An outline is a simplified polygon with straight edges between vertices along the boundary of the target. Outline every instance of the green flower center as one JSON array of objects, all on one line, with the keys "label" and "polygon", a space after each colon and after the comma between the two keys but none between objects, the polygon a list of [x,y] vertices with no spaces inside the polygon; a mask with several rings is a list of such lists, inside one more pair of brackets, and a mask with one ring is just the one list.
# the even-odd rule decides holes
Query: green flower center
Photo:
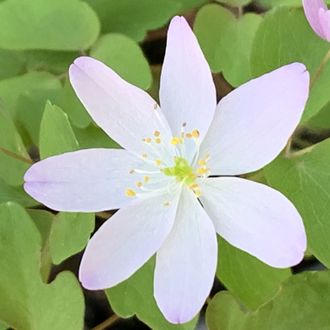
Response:
[{"label": "green flower center", "polygon": [[162,170],[165,175],[170,176],[175,176],[177,180],[177,181],[182,182],[188,185],[189,186],[195,183],[196,175],[187,160],[181,157],[176,157],[174,160],[174,166],[172,167],[163,168]]}]

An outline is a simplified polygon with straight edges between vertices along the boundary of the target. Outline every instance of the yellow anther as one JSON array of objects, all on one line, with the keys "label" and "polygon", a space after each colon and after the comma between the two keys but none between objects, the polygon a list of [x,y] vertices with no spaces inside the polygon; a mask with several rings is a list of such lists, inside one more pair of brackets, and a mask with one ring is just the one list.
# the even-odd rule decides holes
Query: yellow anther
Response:
[{"label": "yellow anther", "polygon": [[186,133],[186,138],[190,139],[191,138],[193,137],[191,133]]},{"label": "yellow anther", "polygon": [[203,175],[208,173],[209,171],[206,167],[202,167],[197,169],[197,173]]},{"label": "yellow anther", "polygon": [[194,191],[196,197],[199,198],[202,194],[200,190],[195,190],[197,191]]},{"label": "yellow anther", "polygon": [[194,138],[198,138],[200,135],[199,131],[196,129],[194,129],[191,133]]},{"label": "yellow anther", "polygon": [[149,138],[144,138],[143,141],[147,143],[149,143],[153,140],[152,139],[148,137]]},{"label": "yellow anther", "polygon": [[159,137],[160,136],[160,132],[156,130],[156,132],[155,130],[153,134],[155,135],[153,136]]},{"label": "yellow anther", "polygon": [[165,201],[163,205],[166,207],[168,207],[170,204],[171,203],[167,201],[166,203]]},{"label": "yellow anther", "polygon": [[158,145],[159,144],[161,143],[161,139],[160,138],[156,138],[155,141]]},{"label": "yellow anther", "polygon": [[149,182],[150,177],[148,176],[144,176],[144,182],[147,183]]},{"label": "yellow anther", "polygon": [[157,159],[156,158],[155,162],[157,166],[160,166],[162,162],[161,160]]},{"label": "yellow anther", "polygon": [[170,142],[170,143],[174,145],[181,144],[183,142],[182,139],[183,138],[177,137],[173,137]]},{"label": "yellow anther", "polygon": [[194,184],[190,185],[190,187],[192,190],[199,189],[199,185],[196,183],[192,183]]},{"label": "yellow anther", "polygon": [[139,182],[136,183],[136,186],[140,188],[143,186],[143,183],[139,181]]},{"label": "yellow anther", "polygon": [[129,188],[127,189],[126,189],[125,193],[127,197],[135,197],[136,196],[136,192],[133,190]]},{"label": "yellow anther", "polygon": [[148,156],[148,155],[144,153],[145,154],[142,154],[143,159],[144,158],[147,158]]},{"label": "yellow anther", "polygon": [[201,159],[198,161],[198,165],[201,166],[205,166],[207,162],[207,160],[205,159]]}]

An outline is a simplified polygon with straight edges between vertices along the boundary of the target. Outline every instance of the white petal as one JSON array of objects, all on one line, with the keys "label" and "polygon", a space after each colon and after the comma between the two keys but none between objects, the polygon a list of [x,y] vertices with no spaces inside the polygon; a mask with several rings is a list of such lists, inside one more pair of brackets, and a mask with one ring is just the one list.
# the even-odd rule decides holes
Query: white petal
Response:
[{"label": "white petal", "polygon": [[154,292],[157,303],[164,316],[172,323],[184,323],[190,320],[199,312],[211,290],[214,279],[217,259],[217,244],[215,231],[211,221],[191,191],[184,189],[180,201],[174,226],[169,236],[157,254],[154,283]]},{"label": "white petal", "polygon": [[322,8],[320,9],[319,10],[319,18],[321,26],[323,31],[323,35],[320,35],[322,38],[328,41],[330,41],[330,10],[326,10]]},{"label": "white petal", "polygon": [[174,135],[179,135],[183,123],[186,123],[186,131],[190,131],[197,128],[203,138],[212,120],[216,106],[216,93],[210,69],[201,50],[197,40],[186,21],[183,17],[176,17],[172,19],[168,32],[166,52],[161,76],[160,89],[160,101],[162,109],[168,120]]},{"label": "white petal", "polygon": [[274,159],[284,147],[300,121],[309,93],[309,75],[304,65],[299,63],[293,63],[266,74],[243,85],[222,99],[218,105],[214,120],[206,137],[201,146],[201,158],[209,153],[210,159],[208,164],[212,174],[223,175],[236,175],[256,171]]},{"label": "white petal", "polygon": [[133,204],[121,209],[104,224],[96,233],[89,242],[81,262],[79,273],[79,277],[82,284],[85,288],[92,290],[97,290],[112,287],[128,278],[148,260],[160,247],[169,233],[173,225],[177,208],[178,194],[173,196],[169,206],[164,206],[164,203],[168,202],[168,196],[164,195],[160,195],[149,198],[136,200]]},{"label": "white petal", "polygon": [[310,25],[316,34],[317,34],[322,38],[327,40],[327,36],[322,26],[322,14],[320,16],[320,11],[322,8],[322,13],[326,11],[327,7],[324,1],[322,0],[303,0],[303,6],[306,17]]},{"label": "white petal", "polygon": [[135,175],[129,174],[130,170],[137,168],[141,165],[141,160],[124,150],[116,149],[87,149],[51,157],[34,164],[25,174],[25,183],[24,188],[32,197],[50,208],[61,211],[72,211],[93,212],[119,208],[132,201],[124,195],[127,188],[134,188],[134,183],[138,180]]},{"label": "white petal", "polygon": [[202,195],[201,200],[207,213],[214,222],[217,232],[231,244],[247,252],[273,267],[284,268],[298,264],[303,258],[306,247],[306,237],[304,227],[301,218],[299,214],[291,202],[279,192],[261,184],[238,178],[208,178],[201,184],[202,190]]},{"label": "white petal", "polygon": [[170,139],[170,130],[168,125],[156,102],[144,91],[128,83],[121,78],[112,70],[102,63],[92,58],[86,57],[80,57],[71,65],[69,73],[71,83],[81,101],[93,119],[108,135],[119,143],[124,148],[132,152],[140,154],[144,152],[144,146],[142,139],[148,137],[152,137],[154,130],[160,131],[164,138]]}]

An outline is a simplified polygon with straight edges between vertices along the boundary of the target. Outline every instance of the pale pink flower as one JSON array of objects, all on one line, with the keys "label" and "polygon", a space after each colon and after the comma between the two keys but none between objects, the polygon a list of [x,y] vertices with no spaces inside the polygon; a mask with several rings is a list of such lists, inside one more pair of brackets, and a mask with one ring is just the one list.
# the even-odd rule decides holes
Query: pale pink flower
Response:
[{"label": "pale pink flower", "polygon": [[305,14],[308,21],[310,25],[316,34],[326,41],[330,41],[330,12],[327,7],[325,2],[322,0],[303,0],[303,5]]},{"label": "pale pink flower", "polygon": [[274,267],[289,267],[300,262],[306,248],[306,237],[301,217],[289,200],[280,193],[264,185],[233,176],[258,170],[273,160],[284,147],[299,122],[308,96],[309,76],[304,65],[295,62],[249,82],[238,88],[216,104],[216,93],[210,70],[194,35],[183,17],[175,17],[170,24],[165,58],[161,77],[160,98],[161,107],[146,93],[123,80],[112,70],[97,60],[87,57],[79,57],[70,68],[70,80],[78,96],[95,122],[125,149],[89,149],[51,157],[33,165],[25,175],[25,190],[34,198],[53,209],[63,211],[93,212],[120,208],[96,233],[89,242],[81,262],[79,278],[85,288],[95,290],[112,287],[128,278],[156,253],[154,284],[154,296],[161,311],[170,322],[182,323],[190,320],[198,313],[210,292],[214,278],[217,260],[217,247],[216,232],[233,245],[247,252]]}]

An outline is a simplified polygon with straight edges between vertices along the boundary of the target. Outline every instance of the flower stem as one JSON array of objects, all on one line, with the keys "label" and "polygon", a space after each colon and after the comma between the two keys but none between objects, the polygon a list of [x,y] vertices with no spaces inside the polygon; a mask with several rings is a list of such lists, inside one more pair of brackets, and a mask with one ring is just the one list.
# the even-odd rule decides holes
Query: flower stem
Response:
[{"label": "flower stem", "polygon": [[107,319],[103,322],[96,326],[97,327],[92,328],[92,330],[103,330],[107,328],[112,326],[115,323],[120,320],[120,316],[119,318],[116,314],[113,314]]},{"label": "flower stem", "polygon": [[1,147],[0,148],[0,152],[2,152],[8,156],[16,159],[22,161],[31,165],[33,163],[31,159],[25,157],[17,154],[5,148]]},{"label": "flower stem", "polygon": [[310,85],[310,89],[314,86],[317,80],[318,80],[322,73],[326,65],[330,59],[330,49],[325,55],[322,60],[319,66],[316,71],[315,75],[312,77]]}]

